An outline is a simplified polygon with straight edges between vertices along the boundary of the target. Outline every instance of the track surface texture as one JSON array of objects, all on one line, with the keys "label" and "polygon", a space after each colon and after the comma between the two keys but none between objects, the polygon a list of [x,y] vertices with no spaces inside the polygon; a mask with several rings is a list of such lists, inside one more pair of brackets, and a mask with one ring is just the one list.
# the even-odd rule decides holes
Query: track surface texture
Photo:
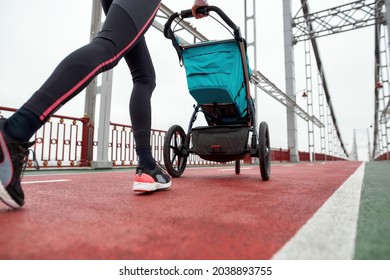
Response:
[{"label": "track surface texture", "polygon": [[260,172],[257,165],[242,165],[240,175],[235,174],[234,167],[222,165],[206,168],[187,168],[181,178],[174,178],[171,189],[148,194],[134,194],[131,189],[134,170],[98,172],[42,172],[24,175],[23,186],[26,197],[26,204],[22,209],[14,211],[0,203],[0,259],[106,259],[168,260],[229,259],[246,260],[271,259],[305,224],[363,163],[342,161],[292,164],[272,164],[271,180],[265,182],[260,179]]}]

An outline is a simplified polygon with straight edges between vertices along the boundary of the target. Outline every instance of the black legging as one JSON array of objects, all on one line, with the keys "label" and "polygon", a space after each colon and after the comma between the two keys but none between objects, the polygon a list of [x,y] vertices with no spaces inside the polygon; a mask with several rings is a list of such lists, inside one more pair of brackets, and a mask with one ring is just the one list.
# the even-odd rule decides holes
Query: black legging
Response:
[{"label": "black legging", "polygon": [[[93,41],[70,54],[60,63],[49,78],[42,86],[24,105],[19,111],[23,112],[30,111],[39,119],[41,125],[57,110],[80,92],[100,73],[115,67],[123,56],[131,72],[134,84],[130,102],[130,113],[137,149],[150,149],[151,109],[150,99],[155,86],[155,72],[145,40],[144,35],[152,23],[161,1],[155,0],[138,1],[134,0],[101,0],[106,15],[106,19],[101,31]],[[18,111],[10,119],[18,117]],[[28,140],[33,134],[25,136]],[[24,123],[18,120],[18,124]]]}]

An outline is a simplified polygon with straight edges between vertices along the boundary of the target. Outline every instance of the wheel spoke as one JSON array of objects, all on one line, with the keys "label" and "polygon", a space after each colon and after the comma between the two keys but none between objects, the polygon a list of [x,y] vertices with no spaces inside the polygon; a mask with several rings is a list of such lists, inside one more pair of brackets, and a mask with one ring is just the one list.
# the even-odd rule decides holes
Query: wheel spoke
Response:
[{"label": "wheel spoke", "polygon": [[171,146],[169,147],[176,152],[178,152],[179,149],[177,148],[179,147]]}]

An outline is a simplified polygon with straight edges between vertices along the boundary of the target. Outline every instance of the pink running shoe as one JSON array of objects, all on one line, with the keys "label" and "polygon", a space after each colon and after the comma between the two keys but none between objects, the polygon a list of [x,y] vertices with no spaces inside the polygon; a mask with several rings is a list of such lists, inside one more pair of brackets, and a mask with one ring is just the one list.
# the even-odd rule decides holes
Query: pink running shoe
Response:
[{"label": "pink running shoe", "polygon": [[150,192],[169,188],[171,185],[171,179],[169,175],[159,166],[157,164],[154,170],[149,170],[143,167],[137,167],[136,173],[134,177],[133,191],[138,192]]}]

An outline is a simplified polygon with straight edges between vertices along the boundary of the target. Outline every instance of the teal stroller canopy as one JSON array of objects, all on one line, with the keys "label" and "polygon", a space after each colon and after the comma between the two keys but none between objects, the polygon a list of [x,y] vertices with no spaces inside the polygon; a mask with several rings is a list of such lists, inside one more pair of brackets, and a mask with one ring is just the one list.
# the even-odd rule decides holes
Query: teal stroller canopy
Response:
[{"label": "teal stroller canopy", "polygon": [[183,48],[182,55],[187,77],[188,88],[190,93],[199,105],[212,104],[216,105],[223,104],[234,104],[241,117],[245,114],[248,106],[245,81],[243,70],[243,64],[239,47],[235,40],[228,40],[226,41],[221,41],[196,44]]}]

